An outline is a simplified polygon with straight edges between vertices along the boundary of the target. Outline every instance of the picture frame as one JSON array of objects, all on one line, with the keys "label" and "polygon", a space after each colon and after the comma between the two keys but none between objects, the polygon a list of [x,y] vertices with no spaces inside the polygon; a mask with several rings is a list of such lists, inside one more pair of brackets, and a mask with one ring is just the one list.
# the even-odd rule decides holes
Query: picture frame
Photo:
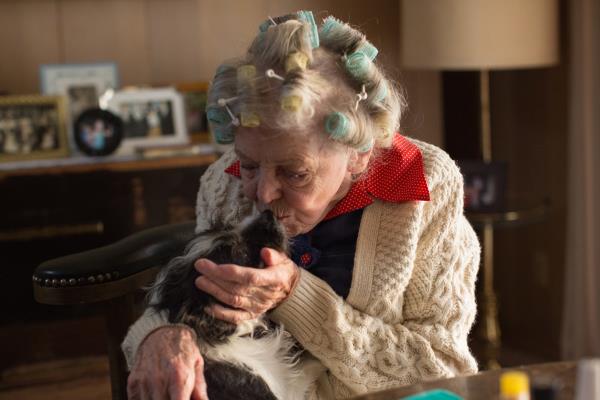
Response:
[{"label": "picture frame", "polygon": [[506,207],[506,188],[507,164],[504,162],[488,162],[469,160],[460,160],[458,164],[463,175],[464,181],[464,210],[470,212],[485,213],[500,212],[504,211]]},{"label": "picture frame", "polygon": [[208,82],[188,82],[175,85],[176,89],[182,94],[184,103],[184,108],[186,125],[189,135],[195,139],[194,142],[205,143],[211,142],[206,113],[208,86]]},{"label": "picture frame", "polygon": [[84,110],[99,107],[99,97],[109,89],[116,90],[119,86],[119,77],[117,65],[113,62],[100,62],[98,63],[47,64],[40,65],[40,74],[41,92],[45,95],[64,95],[67,99],[67,131],[69,138],[71,150],[78,151],[74,141],[73,132],[73,124]]},{"label": "picture frame", "polygon": [[9,162],[67,157],[69,153],[69,145],[66,132],[66,106],[65,99],[59,96],[28,95],[30,96],[0,96],[0,163]]},{"label": "picture frame", "polygon": [[117,154],[131,154],[137,149],[188,144],[189,138],[185,122],[183,97],[173,87],[168,88],[146,89],[145,88],[117,91],[107,102],[107,109],[120,116],[123,122],[123,140]]}]

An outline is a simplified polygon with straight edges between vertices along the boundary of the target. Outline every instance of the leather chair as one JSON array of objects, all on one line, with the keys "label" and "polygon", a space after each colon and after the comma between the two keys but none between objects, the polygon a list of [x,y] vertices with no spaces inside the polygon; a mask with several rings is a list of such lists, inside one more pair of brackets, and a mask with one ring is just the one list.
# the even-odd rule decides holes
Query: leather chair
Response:
[{"label": "leather chair", "polygon": [[129,327],[138,316],[134,302],[135,294],[142,287],[152,282],[158,270],[173,257],[181,254],[186,244],[194,235],[195,222],[187,222],[180,224],[163,226],[142,231],[113,244],[95,249],[46,261],[35,269],[33,277],[34,298],[40,303],[53,305],[96,304],[101,306],[106,322],[112,398],[116,400],[126,399],[127,368],[120,345]]}]

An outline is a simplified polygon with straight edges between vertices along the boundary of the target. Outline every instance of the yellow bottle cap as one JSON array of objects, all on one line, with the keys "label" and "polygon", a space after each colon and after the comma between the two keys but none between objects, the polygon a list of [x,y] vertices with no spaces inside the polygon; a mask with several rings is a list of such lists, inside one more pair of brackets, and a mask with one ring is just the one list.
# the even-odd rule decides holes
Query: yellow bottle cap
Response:
[{"label": "yellow bottle cap", "polygon": [[502,395],[511,396],[529,392],[529,381],[528,377],[525,373],[519,372],[506,372],[501,375],[500,380],[500,391]]}]

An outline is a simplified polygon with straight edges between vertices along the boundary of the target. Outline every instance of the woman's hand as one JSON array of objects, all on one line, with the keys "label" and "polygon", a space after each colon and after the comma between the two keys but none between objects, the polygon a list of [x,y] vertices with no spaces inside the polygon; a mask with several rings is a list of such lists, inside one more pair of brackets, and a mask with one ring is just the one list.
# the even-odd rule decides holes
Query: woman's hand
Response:
[{"label": "woman's hand", "polygon": [[188,328],[176,327],[163,327],[151,333],[143,342],[138,349],[135,362],[128,379],[127,391],[129,400],[169,399],[174,400],[208,400],[207,391],[203,370],[204,363],[195,340],[195,336]]},{"label": "woman's hand", "polygon": [[262,248],[261,257],[265,263],[265,269],[250,268],[231,264],[218,265],[206,259],[199,259],[195,264],[196,269],[203,275],[196,279],[196,286],[201,290],[210,294],[222,302],[233,308],[229,308],[218,305],[214,305],[204,311],[216,318],[237,324],[245,320],[254,319],[280,304],[290,295],[300,276],[299,268],[285,254],[269,248]]}]

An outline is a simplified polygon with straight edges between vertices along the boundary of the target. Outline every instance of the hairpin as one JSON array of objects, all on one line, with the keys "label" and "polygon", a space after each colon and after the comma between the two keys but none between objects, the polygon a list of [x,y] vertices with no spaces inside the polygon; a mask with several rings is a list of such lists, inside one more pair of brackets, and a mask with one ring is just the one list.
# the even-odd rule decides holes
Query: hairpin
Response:
[{"label": "hairpin", "polygon": [[266,69],[265,75],[269,78],[274,78],[283,81],[285,81],[285,79],[281,76],[275,73],[273,69],[268,69],[267,71]]},{"label": "hairpin", "polygon": [[268,16],[268,19],[262,23],[259,27],[259,31],[261,32],[265,32],[267,31],[269,27],[277,25],[277,24],[271,16]]},{"label": "hairpin", "polygon": [[330,135],[331,139],[338,140],[344,138],[348,133],[350,126],[350,121],[348,117],[343,113],[335,111],[327,116],[325,123],[325,129]]},{"label": "hairpin", "polygon": [[363,80],[366,76],[372,65],[371,60],[363,52],[357,51],[346,57],[345,58],[345,66],[348,72],[355,78],[359,80]]},{"label": "hairpin", "polygon": [[304,71],[306,69],[308,61],[308,57],[305,53],[301,52],[293,52],[286,57],[285,68],[285,72],[288,73],[292,71],[300,70]]},{"label": "hairpin", "polygon": [[281,97],[281,106],[282,110],[290,112],[297,112],[300,108],[302,104],[302,99],[299,95],[288,94]]},{"label": "hairpin", "polygon": [[225,108],[231,119],[231,123],[236,126],[240,126],[240,122],[239,120],[233,113],[228,105],[229,102],[237,100],[238,98],[236,95],[235,97],[227,98],[219,98],[217,102],[218,105]]},{"label": "hairpin", "polygon": [[241,124],[242,126],[252,128],[260,126],[260,119],[256,113],[249,111],[242,111],[241,114]]},{"label": "hairpin", "polygon": [[361,92],[356,94],[357,98],[355,105],[355,110],[358,110],[359,104],[362,101],[366,100],[368,97],[367,93],[366,92],[366,88],[364,84],[363,83]]},{"label": "hairpin", "polygon": [[309,38],[311,45],[313,49],[319,47],[319,39],[318,28],[315,22],[313,14],[311,11],[298,11],[296,15],[297,15],[298,19],[308,24],[309,24]]}]

